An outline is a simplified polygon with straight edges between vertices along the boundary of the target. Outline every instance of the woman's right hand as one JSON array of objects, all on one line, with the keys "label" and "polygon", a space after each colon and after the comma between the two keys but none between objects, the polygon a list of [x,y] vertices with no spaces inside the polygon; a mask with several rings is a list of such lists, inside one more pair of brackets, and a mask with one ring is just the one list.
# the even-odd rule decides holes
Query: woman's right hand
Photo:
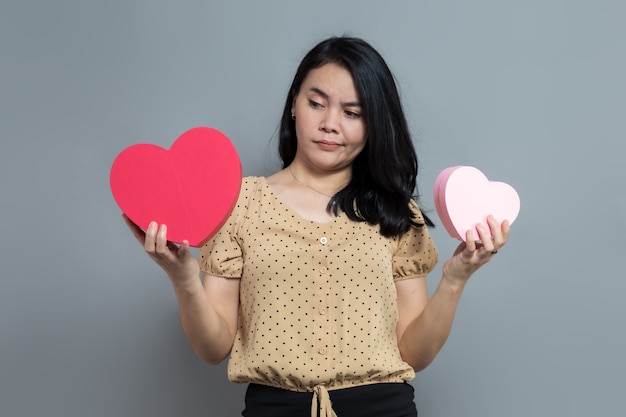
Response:
[{"label": "woman's right hand", "polygon": [[189,242],[185,240],[180,246],[167,240],[167,226],[163,224],[159,226],[156,222],[151,222],[145,232],[124,214],[123,215],[124,220],[136,239],[143,247],[146,252],[166,273],[174,285],[184,285],[199,280],[199,264],[189,249]]}]

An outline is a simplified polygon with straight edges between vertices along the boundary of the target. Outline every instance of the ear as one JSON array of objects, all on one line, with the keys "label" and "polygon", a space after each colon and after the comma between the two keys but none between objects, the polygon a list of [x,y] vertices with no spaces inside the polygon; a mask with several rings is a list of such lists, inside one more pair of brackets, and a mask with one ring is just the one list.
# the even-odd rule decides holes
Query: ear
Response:
[{"label": "ear", "polygon": [[292,115],[295,114],[295,106],[297,95],[298,94],[294,91],[292,91],[291,94],[291,99],[292,101],[291,108],[290,110]]}]

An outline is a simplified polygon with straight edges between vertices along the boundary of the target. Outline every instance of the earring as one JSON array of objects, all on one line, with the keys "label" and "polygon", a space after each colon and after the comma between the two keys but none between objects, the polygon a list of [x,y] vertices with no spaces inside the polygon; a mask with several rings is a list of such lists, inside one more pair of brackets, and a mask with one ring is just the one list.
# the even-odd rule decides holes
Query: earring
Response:
[{"label": "earring", "polygon": [[295,122],[296,119],[295,114],[292,113],[291,116],[293,121],[294,120]]}]

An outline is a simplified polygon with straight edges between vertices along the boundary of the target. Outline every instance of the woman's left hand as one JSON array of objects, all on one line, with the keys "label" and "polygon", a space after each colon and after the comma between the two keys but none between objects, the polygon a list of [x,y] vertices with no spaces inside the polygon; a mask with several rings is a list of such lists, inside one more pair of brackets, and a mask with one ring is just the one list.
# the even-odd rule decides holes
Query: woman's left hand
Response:
[{"label": "woman's left hand", "polygon": [[510,226],[508,221],[499,222],[491,215],[487,217],[487,222],[491,233],[480,223],[476,228],[479,235],[476,239],[472,230],[466,231],[466,241],[461,243],[457,248],[453,256],[443,266],[443,277],[452,283],[464,285],[473,273],[493,258],[498,251],[503,247],[507,240],[510,230]]}]

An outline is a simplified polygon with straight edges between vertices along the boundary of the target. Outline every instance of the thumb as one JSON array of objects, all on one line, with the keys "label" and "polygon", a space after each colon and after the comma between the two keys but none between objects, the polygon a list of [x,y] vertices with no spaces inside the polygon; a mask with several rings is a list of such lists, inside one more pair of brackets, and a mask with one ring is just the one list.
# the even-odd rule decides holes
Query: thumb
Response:
[{"label": "thumb", "polygon": [[190,250],[190,245],[188,241],[189,240],[183,240],[181,244],[178,248],[178,252],[177,253],[180,259],[181,258],[191,255]]}]

